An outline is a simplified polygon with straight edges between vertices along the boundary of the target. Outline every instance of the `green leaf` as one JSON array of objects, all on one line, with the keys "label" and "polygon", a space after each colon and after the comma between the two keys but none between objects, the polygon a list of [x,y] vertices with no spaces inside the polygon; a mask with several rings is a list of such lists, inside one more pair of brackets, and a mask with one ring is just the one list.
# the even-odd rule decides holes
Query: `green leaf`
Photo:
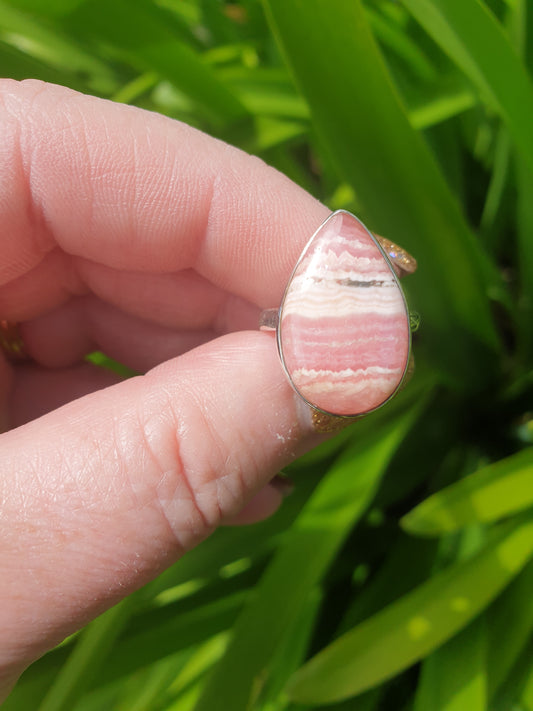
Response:
[{"label": "green leaf", "polygon": [[161,706],[164,701],[169,688],[183,668],[191,654],[190,652],[181,652],[159,661],[140,671],[122,685],[120,698],[116,700],[113,706],[113,711],[160,711]]},{"label": "green leaf", "polygon": [[454,531],[470,524],[494,521],[525,509],[533,505],[533,448],[527,448],[509,457],[487,466],[429,497],[405,516],[401,522],[404,529],[416,535],[437,535]]},{"label": "green leaf", "polygon": [[422,583],[429,575],[434,561],[437,543],[433,540],[409,537],[404,535],[398,537],[381,567],[370,581],[360,593],[354,596],[341,622],[338,632],[342,634]]},{"label": "green leaf", "polygon": [[165,706],[165,711],[192,711],[203,686],[206,674],[221,656],[227,643],[227,635],[219,635],[213,637],[200,646],[190,656],[186,664],[172,684],[169,690],[169,696],[173,700]]},{"label": "green leaf", "polygon": [[[329,704],[320,706],[320,711],[381,711],[386,708],[381,703],[383,689],[374,689],[356,698],[351,698],[339,703]],[[317,707],[311,705],[291,704],[287,707],[287,711],[311,711]]]},{"label": "green leaf", "polygon": [[[80,635],[72,650],[72,645],[57,648],[35,663],[25,674],[6,703],[6,711],[16,711],[20,709],[35,708],[36,701],[46,697],[45,703],[66,704],[74,698],[80,698],[85,690],[92,690],[117,681],[143,668],[175,653],[195,646],[230,628],[242,608],[246,593],[242,592],[226,597],[222,596],[210,603],[194,607],[191,603],[180,615],[179,606],[170,604],[162,608],[154,608],[140,615],[133,616],[128,627],[117,641],[113,618],[114,614],[121,615],[121,608],[115,608],[93,622]],[[122,603],[122,609],[138,599],[137,594]]]},{"label": "green leaf", "polygon": [[487,611],[488,631],[488,644],[487,667],[489,686],[489,695],[492,699],[509,674],[515,664],[526,648],[533,632],[533,607],[532,602],[533,580],[533,561],[530,561],[520,574],[503,593],[498,597]]},{"label": "green leaf", "polygon": [[533,665],[526,681],[523,692],[521,697],[521,701],[524,711],[533,711]]},{"label": "green leaf", "polygon": [[315,589],[309,596],[301,609],[300,614],[291,621],[291,628],[287,632],[270,666],[269,678],[261,690],[259,704],[269,710],[272,704],[272,710],[279,708],[278,704],[283,698],[282,691],[288,679],[301,665],[304,661],[319,610],[319,606],[322,602],[322,595],[320,589]]},{"label": "green leaf", "polygon": [[436,69],[428,60],[414,38],[406,32],[405,23],[399,22],[397,17],[391,17],[387,7],[380,7],[380,12],[370,6],[364,6],[368,21],[374,34],[381,44],[389,50],[394,59],[391,63],[395,67],[399,63],[394,60],[399,59],[411,69],[412,73],[423,80],[436,81]]},{"label": "green leaf", "polygon": [[180,37],[180,28],[170,21],[172,17],[154,4],[135,0],[113,0],[112,4],[105,0],[86,0],[64,19],[64,28],[84,42],[91,41],[106,47],[113,57],[119,56],[142,71],[154,71],[167,79],[176,87],[195,102],[199,111],[212,122],[214,128],[223,128],[247,118],[249,114],[232,90],[222,82],[194,48]]},{"label": "green leaf", "polygon": [[228,70],[220,70],[219,74],[233,89],[250,111],[256,114],[309,121],[309,109],[304,100],[299,96],[285,73],[260,71],[256,69],[253,71],[240,68]]},{"label": "green leaf", "polygon": [[324,467],[317,466],[313,468],[308,466],[299,476],[296,489],[274,516],[245,528],[235,527],[221,527],[199,546],[190,552],[141,591],[149,600],[162,591],[189,581],[197,579],[208,580],[217,576],[221,568],[236,561],[249,559],[258,555],[262,556],[271,553],[279,539],[294,521],[314,489]]},{"label": "green leaf", "polygon": [[[521,293],[517,308],[520,318],[520,323],[518,349],[523,363],[529,368],[533,357],[533,332],[531,325],[533,318],[533,251],[531,247],[531,235],[533,231],[533,204],[530,198],[533,191],[533,173],[524,159],[519,154],[516,158],[517,222],[518,252],[518,267],[521,278]],[[533,70],[533,54],[531,50],[533,35],[533,8],[527,0],[516,0],[510,12],[510,31],[514,38],[519,53],[523,58],[530,75]]]},{"label": "green leaf", "polygon": [[71,11],[76,7],[80,5],[84,0],[7,0],[11,4],[16,4],[20,9],[29,13],[33,13],[42,14],[46,16],[59,16]]},{"label": "green leaf", "polygon": [[[0,38],[0,75],[17,80],[23,80],[31,77],[43,81],[64,85],[74,89],[81,89],[84,85],[75,79],[74,75],[66,75],[64,70],[51,66],[47,60],[42,60],[17,47],[13,43],[17,43],[17,38],[6,36],[4,40]],[[0,10],[0,23],[1,21],[1,8]]]},{"label": "green leaf", "polygon": [[116,646],[113,657],[102,671],[97,684],[102,684],[135,671],[141,667],[199,643],[231,627],[242,607],[246,595],[241,593],[217,600],[210,604],[193,609],[183,614],[175,612],[174,617],[162,622],[150,629],[142,629],[137,633],[133,624],[129,635],[124,637]]},{"label": "green leaf", "polygon": [[502,687],[491,704],[491,711],[531,711],[533,698],[532,692],[533,688],[533,637],[521,656],[518,660]]},{"label": "green leaf", "polygon": [[487,711],[487,682],[486,659],[487,646],[485,617],[481,616],[428,657],[423,663],[413,711]]},{"label": "green leaf", "polygon": [[424,28],[441,47],[462,69],[483,94],[488,97],[506,123],[517,152],[526,162],[533,173],[533,134],[531,127],[533,120],[533,86],[525,68],[510,43],[502,27],[485,4],[476,0],[401,0]]},{"label": "green leaf", "polygon": [[439,96],[420,105],[411,109],[409,113],[410,122],[416,129],[424,129],[446,120],[464,111],[473,107],[475,103],[475,98],[471,92],[465,89],[449,93],[439,92]]},{"label": "green leaf", "polygon": [[495,145],[494,156],[494,161],[491,178],[481,218],[481,227],[486,230],[495,224],[497,215],[501,207],[503,201],[504,191],[508,182],[510,170],[510,143],[508,131],[503,126],[497,136]]},{"label": "green leaf", "polygon": [[214,708],[220,708],[245,711],[252,697],[259,693],[272,656],[280,645],[292,621],[299,617],[303,606],[331,563],[353,525],[363,513],[374,495],[380,479],[391,457],[420,411],[420,403],[392,422],[370,429],[368,423],[376,422],[370,419],[361,422],[363,433],[342,454],[317,488],[300,515],[254,591],[253,597],[240,616],[235,626],[228,650],[216,668],[197,706],[195,711],[210,711]]},{"label": "green leaf", "polygon": [[[79,88],[82,84],[80,76],[86,75],[88,88],[96,93],[108,94],[118,89],[117,78],[110,67],[99,57],[87,51],[58,27],[49,27],[2,1],[0,5],[0,38],[28,56],[48,67],[51,74],[42,78],[49,80],[55,79],[68,86]],[[22,78],[30,78],[35,75],[28,73]],[[14,76],[9,72],[4,72],[4,76]]]},{"label": "green leaf", "polygon": [[43,701],[38,707],[39,711],[71,711],[74,704],[88,687],[112,650],[113,644],[124,626],[132,610],[132,598],[128,598],[106,612],[88,626],[79,637],[71,654],[58,675]]},{"label": "green leaf", "polygon": [[531,246],[531,236],[533,232],[533,202],[531,198],[533,191],[533,175],[522,160],[518,157],[516,169],[516,175],[518,195],[517,207],[518,215],[517,225],[518,229],[518,247],[519,251],[518,266],[521,277],[521,297],[518,304],[521,321],[521,328],[519,332],[519,344],[523,362],[529,371],[533,356],[533,330],[530,326],[533,322],[533,250]]},{"label": "green leaf", "polygon": [[491,318],[486,291],[489,283],[498,282],[464,220],[433,157],[423,139],[412,127],[369,28],[360,1],[328,0],[264,0],[271,23],[302,92],[309,104],[314,125],[341,173],[352,186],[372,221],[371,227],[408,248],[419,259],[419,270],[411,279],[408,287],[416,307],[422,315],[424,341],[431,350],[432,359],[448,374],[468,373],[471,385],[487,377],[491,366],[485,349],[497,349],[497,341]]},{"label": "green leaf", "polygon": [[399,673],[424,657],[460,630],[493,600],[522,568],[533,554],[533,519],[522,523],[505,526],[481,552],[471,559],[454,565],[438,574],[415,590],[348,632],[314,657],[295,674],[289,684],[288,693],[295,701],[318,704],[340,700],[360,693]]}]

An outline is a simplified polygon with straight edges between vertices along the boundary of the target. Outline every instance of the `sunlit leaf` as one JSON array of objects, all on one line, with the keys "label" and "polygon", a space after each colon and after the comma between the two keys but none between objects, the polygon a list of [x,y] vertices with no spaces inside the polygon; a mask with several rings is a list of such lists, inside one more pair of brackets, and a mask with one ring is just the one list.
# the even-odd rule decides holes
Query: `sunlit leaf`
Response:
[{"label": "sunlit leaf", "polygon": [[[86,75],[92,91],[105,94],[116,90],[118,77],[114,76],[112,69],[99,57],[87,51],[59,28],[51,29],[31,16],[24,13],[2,0],[0,4],[0,39],[34,60],[50,66],[49,72],[53,69],[56,73],[41,77],[48,80],[63,78],[67,85],[81,86],[80,75]],[[8,65],[4,65],[3,76],[11,76]],[[31,78],[35,75],[29,73],[15,78]]]},{"label": "sunlit leaf", "polygon": [[521,655],[525,653],[533,632],[533,607],[532,602],[533,580],[533,561],[530,561],[524,569],[504,592],[501,596],[497,598],[487,611],[488,634],[487,651],[487,666],[489,697],[492,699],[504,682]]},{"label": "sunlit leaf", "polygon": [[392,676],[418,661],[451,637],[487,606],[521,569],[533,554],[533,519],[523,523],[505,527],[475,558],[454,565],[438,574],[421,586],[345,634],[310,660],[293,676],[288,689],[290,696],[297,701],[318,704],[337,700],[356,695]]},{"label": "sunlit leaf", "polygon": [[525,711],[533,711],[533,666],[526,682],[521,698],[521,702]]},{"label": "sunlit leaf", "polygon": [[186,664],[189,654],[181,652],[162,660],[142,670],[122,686],[122,692],[113,704],[113,711],[158,711],[165,700],[170,686]]},{"label": "sunlit leaf", "polygon": [[533,640],[532,638],[521,656],[513,667],[510,674],[492,702],[490,711],[528,711],[532,708],[531,703],[533,699],[532,693],[533,689]]},{"label": "sunlit leaf", "polygon": [[154,5],[147,3],[128,3],[123,0],[115,0],[111,3],[101,0],[87,0],[64,18],[65,29],[81,40],[97,42],[108,47],[112,55],[120,55],[140,70],[154,71],[168,80],[195,102],[200,112],[212,121],[214,126],[223,127],[247,118],[248,114],[244,106],[229,87],[220,80],[210,66],[202,60],[198,52],[180,37],[179,28],[172,27],[169,16]]},{"label": "sunlit leaf", "polygon": [[428,101],[422,105],[412,109],[409,113],[409,117],[412,124],[415,128],[424,129],[446,120],[471,108],[475,103],[475,98],[472,93],[466,90],[450,93],[440,94],[438,98]]},{"label": "sunlit leaf", "polygon": [[[286,682],[305,659],[348,631],[374,625],[375,633],[361,652],[342,661],[361,681],[369,655],[376,653],[368,675],[375,687],[340,701],[327,701],[324,711],[414,711],[415,695],[419,711],[477,711],[487,698],[490,711],[533,711],[532,560],[497,594],[511,575],[496,557],[508,553],[502,537],[491,554],[489,522],[531,507],[531,479],[507,455],[533,443],[533,241],[531,77],[533,70],[533,7],[529,0],[149,0],[0,0],[0,75],[17,79],[35,77],[182,119],[259,156],[334,209],[346,207],[362,217],[372,229],[400,242],[418,257],[418,274],[403,281],[410,306],[422,315],[421,327],[414,338],[415,375],[407,390],[382,410],[341,433],[288,467],[296,488],[270,520],[242,528],[223,527],[136,595],[124,619],[115,610],[61,644],[27,669],[2,710],[33,711],[44,703],[75,711],[192,711],[196,705],[205,710],[310,711],[336,678],[331,673],[306,705],[287,699]],[[415,536],[399,530],[398,519],[430,491],[441,501],[432,514],[429,498],[405,518]],[[444,500],[460,478],[473,482],[494,468],[500,473],[466,491],[456,484],[459,500]],[[407,411],[431,391],[440,383],[421,419]],[[402,608],[420,640],[400,634]],[[497,462],[471,476],[481,462]],[[422,671],[408,667],[416,656]],[[97,362],[118,367],[100,354]],[[449,592],[455,609],[444,603]]]},{"label": "sunlit leaf", "polygon": [[252,695],[258,694],[257,685],[261,680],[291,621],[298,617],[302,607],[332,561],[349,531],[368,506],[389,460],[419,412],[419,407],[415,407],[393,422],[366,432],[366,436],[354,441],[337,460],[306,505],[254,591],[254,596],[243,611],[234,628],[233,637],[226,653],[218,665],[197,706],[195,711],[210,711],[215,707],[246,711]]},{"label": "sunlit leaf", "polygon": [[533,133],[530,128],[533,118],[533,84],[502,28],[485,3],[477,0],[401,0],[432,37],[465,72],[501,114],[518,151],[533,174]]},{"label": "sunlit leaf", "polygon": [[420,504],[402,519],[402,526],[409,532],[421,535],[438,535],[456,530],[468,524],[493,521],[533,506],[533,448],[529,448],[484,468],[431,496]]},{"label": "sunlit leaf", "polygon": [[[311,109],[313,123],[343,176],[351,183],[373,222],[370,226],[402,244],[415,254],[421,266],[409,285],[416,307],[422,314],[424,340],[430,344],[433,359],[448,373],[470,371],[470,382],[474,383],[490,365],[490,359],[481,357],[474,342],[485,344],[488,349],[497,347],[487,300],[487,265],[423,139],[412,127],[371,33],[359,0],[347,3],[343,0],[265,0],[271,22],[297,82]],[[455,337],[459,330],[463,338]]]},{"label": "sunlit leaf", "polygon": [[488,698],[486,660],[487,641],[485,616],[481,616],[427,658],[423,663],[413,711],[487,711]]},{"label": "sunlit leaf", "polygon": [[107,655],[111,652],[112,647],[132,611],[132,602],[131,598],[120,603],[102,615],[88,626],[76,642],[74,649],[42,702],[38,707],[39,711],[70,711],[75,703],[90,684],[93,678],[104,663]]}]

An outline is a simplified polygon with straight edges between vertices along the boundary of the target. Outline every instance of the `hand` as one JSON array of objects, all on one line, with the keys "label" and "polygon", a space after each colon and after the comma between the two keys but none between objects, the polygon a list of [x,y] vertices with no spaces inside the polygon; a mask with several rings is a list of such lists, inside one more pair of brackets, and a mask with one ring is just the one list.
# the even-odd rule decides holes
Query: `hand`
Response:
[{"label": "hand", "polygon": [[[259,310],[279,303],[287,278],[306,240],[327,214],[326,209],[280,174],[258,160],[173,120],[38,82],[19,82],[0,81],[2,261],[0,267],[0,318],[18,322],[32,363],[13,367],[2,357],[0,362],[1,414],[4,431],[0,439],[2,512],[0,546],[0,674],[5,692],[26,665],[67,635],[153,577],[226,520],[252,521],[269,514],[279,505],[280,491],[267,483],[284,465],[315,442],[308,414],[284,378],[272,335],[257,331]],[[97,348],[145,375],[119,383],[114,375],[83,362],[83,355]]]},{"label": "hand", "polygon": [[[255,521],[278,508],[281,493],[269,481],[288,462],[318,442],[308,411],[289,385],[281,368],[272,334],[257,331],[260,309],[278,305],[290,273],[307,239],[328,214],[327,209],[264,163],[171,119],[38,82],[19,82],[0,81],[0,206],[2,230],[2,259],[0,267],[0,318],[19,323],[31,364],[11,365],[0,353],[1,415],[5,432],[1,435],[0,640],[0,689],[5,694],[24,667],[67,635],[152,578],[225,521]],[[96,348],[145,375],[120,382],[116,376],[83,362],[83,356]]]}]

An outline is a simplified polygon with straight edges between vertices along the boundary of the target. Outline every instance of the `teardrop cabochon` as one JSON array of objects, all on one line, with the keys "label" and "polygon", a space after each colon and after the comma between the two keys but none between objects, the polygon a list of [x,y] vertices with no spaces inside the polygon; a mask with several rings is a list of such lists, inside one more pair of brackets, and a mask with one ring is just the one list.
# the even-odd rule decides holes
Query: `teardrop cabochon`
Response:
[{"label": "teardrop cabochon", "polygon": [[295,267],[285,291],[279,313],[278,348],[283,366],[294,389],[314,409],[331,415],[354,417],[368,413],[386,403],[398,391],[407,370],[411,344],[408,309],[403,292],[388,256],[360,220],[347,211],[339,210],[330,215],[310,239]]}]

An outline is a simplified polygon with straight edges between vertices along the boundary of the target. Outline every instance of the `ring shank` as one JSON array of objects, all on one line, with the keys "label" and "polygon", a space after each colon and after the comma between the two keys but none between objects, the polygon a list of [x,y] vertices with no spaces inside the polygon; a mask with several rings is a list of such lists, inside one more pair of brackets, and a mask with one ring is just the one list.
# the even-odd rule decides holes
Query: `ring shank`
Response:
[{"label": "ring shank", "polygon": [[279,309],[267,309],[262,311],[260,315],[259,324],[259,329],[263,331],[276,331],[278,327],[279,321]]}]

